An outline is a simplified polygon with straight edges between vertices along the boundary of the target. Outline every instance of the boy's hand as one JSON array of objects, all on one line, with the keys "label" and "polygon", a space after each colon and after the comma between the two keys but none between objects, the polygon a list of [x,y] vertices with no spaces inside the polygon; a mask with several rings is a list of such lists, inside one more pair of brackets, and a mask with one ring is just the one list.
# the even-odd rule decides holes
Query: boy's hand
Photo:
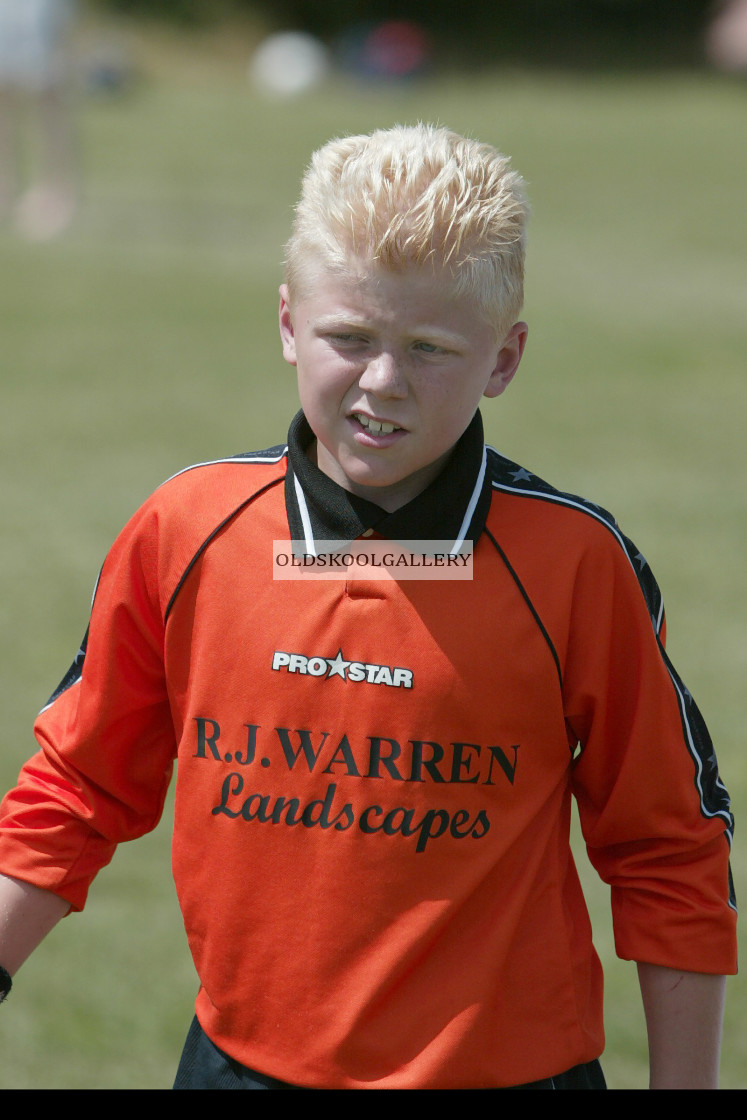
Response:
[{"label": "boy's hand", "polygon": [[638,963],[638,972],[647,1024],[649,1044],[651,1089],[714,1089],[718,1087],[720,1048],[725,992],[725,977],[680,971],[645,963]]}]

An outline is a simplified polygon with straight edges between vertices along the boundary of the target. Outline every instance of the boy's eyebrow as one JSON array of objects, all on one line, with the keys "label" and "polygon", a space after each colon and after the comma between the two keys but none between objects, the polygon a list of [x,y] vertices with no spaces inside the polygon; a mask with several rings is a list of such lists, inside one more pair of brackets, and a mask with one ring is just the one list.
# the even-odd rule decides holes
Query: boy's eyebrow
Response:
[{"label": "boy's eyebrow", "polygon": [[[319,316],[315,321],[315,329],[322,332],[343,327],[364,331],[370,331],[375,328],[371,322],[354,314],[349,315],[342,312]],[[415,325],[408,333],[412,338],[425,336],[441,341],[455,344],[464,341],[464,336],[458,332],[453,332],[438,325],[429,325],[424,323]]]},{"label": "boy's eyebrow", "polygon": [[314,324],[317,329],[323,330],[342,325],[370,329],[370,324],[356,315],[339,312],[320,316],[314,320]]}]

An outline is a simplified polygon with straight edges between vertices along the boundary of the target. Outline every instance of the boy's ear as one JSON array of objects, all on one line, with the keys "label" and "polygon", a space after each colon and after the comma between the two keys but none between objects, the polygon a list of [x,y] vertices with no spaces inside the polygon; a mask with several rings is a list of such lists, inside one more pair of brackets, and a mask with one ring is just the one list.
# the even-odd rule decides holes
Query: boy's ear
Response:
[{"label": "boy's ear", "polygon": [[287,285],[283,284],[280,288],[279,323],[283,356],[288,363],[295,366],[297,362],[296,354],[295,337],[289,301],[289,294]]},{"label": "boy's ear", "polygon": [[493,398],[503,393],[513,379],[521,360],[528,335],[528,325],[523,322],[516,322],[502,341],[497,357],[496,364],[484,393],[486,397]]}]

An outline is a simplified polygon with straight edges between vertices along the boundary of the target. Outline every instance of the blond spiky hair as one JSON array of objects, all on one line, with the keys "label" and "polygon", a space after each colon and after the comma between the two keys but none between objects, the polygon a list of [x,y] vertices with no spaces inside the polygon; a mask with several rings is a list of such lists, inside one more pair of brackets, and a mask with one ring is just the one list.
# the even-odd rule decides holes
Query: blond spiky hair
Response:
[{"label": "blond spiky hair", "polygon": [[291,237],[286,247],[286,279],[292,298],[299,296],[310,269],[321,266],[341,273],[368,267],[402,270],[425,265],[447,272],[455,295],[471,297],[501,336],[506,334],[522,307],[525,242],[529,207],[522,178],[511,169],[509,159],[490,146],[431,125],[421,124],[413,127],[398,127],[331,141],[315,153],[303,182]]}]

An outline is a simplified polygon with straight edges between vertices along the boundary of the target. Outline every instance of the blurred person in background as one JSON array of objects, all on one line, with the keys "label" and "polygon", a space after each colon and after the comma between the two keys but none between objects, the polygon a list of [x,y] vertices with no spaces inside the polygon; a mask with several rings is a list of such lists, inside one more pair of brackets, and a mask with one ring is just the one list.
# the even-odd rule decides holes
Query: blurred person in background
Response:
[{"label": "blurred person in background", "polygon": [[736,73],[747,73],[747,0],[728,0],[718,6],[706,34],[706,53],[711,64],[721,71]]},{"label": "blurred person in background", "polygon": [[[0,217],[11,217],[18,232],[34,240],[46,240],[63,232],[71,222],[76,208],[77,184],[70,91],[69,34],[75,13],[75,0],[0,0]],[[23,123],[28,133],[30,177],[24,187],[21,170],[25,161],[19,134]]]}]

